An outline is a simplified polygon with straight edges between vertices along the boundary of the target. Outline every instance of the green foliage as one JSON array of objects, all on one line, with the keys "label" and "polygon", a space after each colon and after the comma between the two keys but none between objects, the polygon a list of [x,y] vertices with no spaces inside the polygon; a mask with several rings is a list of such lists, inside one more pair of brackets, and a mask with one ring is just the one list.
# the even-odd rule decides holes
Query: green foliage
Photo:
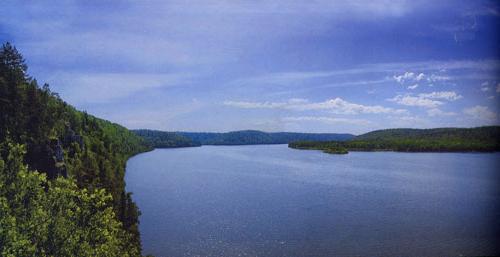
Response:
[{"label": "green foliage", "polygon": [[326,153],[333,154],[347,154],[348,152],[346,148],[344,146],[344,142],[334,141],[323,142],[309,141],[299,141],[297,142],[293,142],[289,144],[290,149],[291,148],[307,150],[321,150]]},{"label": "green foliage", "polygon": [[289,144],[290,148],[327,150],[333,152],[343,148],[353,151],[393,151],[416,152],[460,152],[475,151],[479,152],[500,151],[500,126],[490,126],[488,127],[466,128],[448,128],[426,129],[393,129],[374,131],[358,136],[351,140],[342,142],[337,141],[325,142],[294,142]]},{"label": "green foliage", "polygon": [[121,224],[116,218],[111,203],[111,196],[106,193],[104,189],[98,189],[90,191],[86,189],[79,189],[73,180],[60,177],[51,181],[47,180],[45,175],[37,172],[28,172],[27,166],[22,164],[25,151],[24,147],[16,144],[9,143],[4,145],[4,151],[8,152],[6,160],[0,159],[0,209],[0,256],[140,256],[139,249],[127,243],[130,241]]},{"label": "green foliage", "polygon": [[[27,68],[22,57],[12,45],[5,43],[0,50],[0,143],[24,145],[24,160],[14,165],[8,155],[18,148],[14,148],[8,154],[6,150],[0,151],[0,157],[5,160],[6,167],[0,176],[12,179],[6,172],[19,171],[21,166],[27,164],[30,170],[35,170],[46,175],[49,183],[60,183],[55,180],[58,176],[70,177],[78,188],[87,190],[93,194],[104,188],[111,196],[109,200],[112,212],[124,228],[123,237],[132,249],[140,249],[140,241],[137,226],[139,211],[125,190],[124,176],[126,160],[132,155],[152,149],[144,140],[122,126],[94,117],[84,112],[80,112],[60,99],[56,93],[51,92],[48,85],[39,86],[37,81],[27,76]],[[30,174],[27,179],[35,180]],[[84,244],[82,236],[79,244]]]},{"label": "green foliage", "polygon": [[335,140],[342,141],[350,139],[355,136],[348,134],[322,133],[305,133],[283,132],[270,133],[252,130],[246,130],[242,131],[236,131],[224,133],[213,133],[181,132],[177,132],[177,133],[203,145],[239,145],[262,144],[284,144],[296,141],[308,140],[317,141],[328,141]]},{"label": "green foliage", "polygon": [[338,147],[334,148],[328,148],[323,150],[324,153],[333,154],[347,154],[348,152],[348,150],[346,148],[342,147]]},{"label": "green foliage", "polygon": [[151,145],[156,148],[167,148],[184,147],[199,146],[202,144],[195,142],[191,139],[174,132],[168,132],[152,130],[142,129],[140,130],[134,130],[133,132],[147,141]]}]

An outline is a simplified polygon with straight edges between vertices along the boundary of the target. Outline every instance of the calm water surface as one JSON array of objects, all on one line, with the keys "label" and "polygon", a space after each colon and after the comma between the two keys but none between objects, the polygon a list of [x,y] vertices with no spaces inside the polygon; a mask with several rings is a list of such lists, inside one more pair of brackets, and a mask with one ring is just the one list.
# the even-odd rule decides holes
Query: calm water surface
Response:
[{"label": "calm water surface", "polygon": [[447,153],[434,153],[352,152],[347,155],[330,155],[315,151],[290,150],[286,145],[260,145],[256,146],[206,146],[194,148],[160,149],[134,157],[128,161],[126,180],[128,190],[134,193],[133,197],[141,210],[140,224],[144,253],[159,256],[362,256],[430,256],[499,255],[500,236],[496,231],[500,224],[499,154]]}]

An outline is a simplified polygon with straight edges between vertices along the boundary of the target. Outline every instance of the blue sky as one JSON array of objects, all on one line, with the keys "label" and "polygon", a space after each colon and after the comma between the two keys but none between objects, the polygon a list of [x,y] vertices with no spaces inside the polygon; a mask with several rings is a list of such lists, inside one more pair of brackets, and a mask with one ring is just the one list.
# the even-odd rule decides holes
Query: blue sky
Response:
[{"label": "blue sky", "polygon": [[500,74],[500,39],[497,31],[500,23],[499,1],[402,1],[398,0],[342,1],[327,0],[307,1],[76,1],[5,1],[0,2],[0,40],[13,42],[27,59],[30,73],[40,82],[47,82],[64,100],[80,109],[131,128],[145,128],[176,131],[225,131],[247,129],[272,131],[327,132],[348,132],[357,134],[381,128],[406,127],[425,128],[451,126],[467,127],[499,124]]}]

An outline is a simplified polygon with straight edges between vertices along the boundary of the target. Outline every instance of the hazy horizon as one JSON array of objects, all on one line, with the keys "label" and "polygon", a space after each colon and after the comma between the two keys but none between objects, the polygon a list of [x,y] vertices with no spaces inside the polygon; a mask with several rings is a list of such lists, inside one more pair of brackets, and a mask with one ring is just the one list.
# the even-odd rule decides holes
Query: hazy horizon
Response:
[{"label": "hazy horizon", "polygon": [[46,83],[66,101],[77,108],[132,129],[151,129],[167,131],[192,131],[223,132],[248,129],[275,132],[345,133],[360,134],[378,129],[399,128],[471,127],[500,124],[498,112],[500,104],[500,41],[497,31],[500,20],[499,4],[495,1],[322,1],[279,1],[269,2],[235,1],[204,1],[90,2],[68,1],[61,3],[4,1],[0,10],[0,42],[12,42],[27,60],[29,74],[42,83]]}]

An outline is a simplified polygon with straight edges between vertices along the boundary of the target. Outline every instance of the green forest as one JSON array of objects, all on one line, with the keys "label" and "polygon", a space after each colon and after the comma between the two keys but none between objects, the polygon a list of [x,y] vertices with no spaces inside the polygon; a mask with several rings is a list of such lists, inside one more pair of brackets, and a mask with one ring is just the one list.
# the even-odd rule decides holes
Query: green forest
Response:
[{"label": "green forest", "polygon": [[27,66],[21,54],[10,43],[5,43],[0,50],[0,256],[141,256],[141,247],[138,226],[139,210],[131,198],[131,194],[125,191],[124,177],[126,161],[132,155],[153,149],[146,141],[123,127],[82,112],[67,104],[45,84],[41,85],[27,73]]},{"label": "green forest", "polygon": [[329,141],[336,140],[341,141],[350,139],[354,137],[354,135],[348,134],[324,133],[306,133],[284,132],[266,132],[254,130],[244,130],[242,131],[235,131],[223,133],[197,132],[176,132],[179,134],[203,145],[241,145],[264,144],[287,144],[291,142],[304,140],[321,141]]},{"label": "green forest", "polygon": [[353,139],[345,141],[333,141],[325,142],[305,141],[293,142],[289,144],[289,147],[299,149],[309,149],[322,150],[328,153],[347,153],[347,151],[390,151],[413,152],[491,152],[500,150],[500,126],[484,126],[486,127],[468,128],[447,128],[425,129],[394,129],[378,130],[354,137]]},{"label": "green forest", "polygon": [[194,141],[190,138],[184,136],[178,133],[172,132],[167,132],[155,130],[142,129],[138,130],[132,130],[135,134],[143,138],[147,143],[151,145],[155,148],[168,148],[185,147],[202,146],[199,142]]},{"label": "green forest", "polygon": [[235,131],[223,133],[209,132],[168,132],[153,130],[142,129],[132,131],[140,136],[156,148],[184,147],[206,145],[244,145],[267,144],[287,144],[291,142],[304,140],[321,141],[330,141],[335,140],[342,141],[350,139],[355,136],[351,134],[321,133],[306,133],[284,132],[273,132],[273,133],[254,130],[249,130]]}]

